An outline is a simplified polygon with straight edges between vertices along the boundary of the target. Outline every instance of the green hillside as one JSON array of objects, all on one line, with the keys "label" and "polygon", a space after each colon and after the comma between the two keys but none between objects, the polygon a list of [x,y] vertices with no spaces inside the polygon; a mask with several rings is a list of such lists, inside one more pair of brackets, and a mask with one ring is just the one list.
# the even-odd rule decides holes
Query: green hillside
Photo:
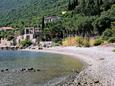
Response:
[{"label": "green hillside", "polygon": [[[1,6],[2,6],[1,10],[0,19],[0,26],[9,26],[18,27],[22,29],[24,27],[33,26],[37,27],[40,25],[42,25],[44,27],[43,31],[43,35],[44,35],[42,39],[45,40],[52,40],[58,42],[65,38],[69,36],[75,36],[90,37],[98,37],[99,39],[97,44],[99,44],[104,40],[111,42],[115,42],[115,0],[22,0],[24,1],[16,0],[12,0],[11,4],[7,4],[8,6],[5,7],[3,6],[7,3],[0,5]],[[41,21],[45,18],[42,16],[48,16],[52,15],[60,16],[61,20],[57,22],[52,22],[44,26],[43,21]],[[16,4],[17,2],[17,5],[12,5],[12,4]],[[65,12],[63,15],[62,12]],[[1,37],[4,37],[2,34]],[[100,40],[101,38],[101,42]]]},{"label": "green hillside", "polygon": [[30,2],[30,0],[0,0],[0,14],[4,14],[12,10],[13,9],[17,9],[23,7],[21,6],[25,6],[29,4]]},{"label": "green hillside", "polygon": [[66,9],[67,3],[68,0],[11,0],[13,1],[8,0],[4,0],[1,4],[0,2],[0,8],[1,6],[0,12],[5,15],[2,16],[1,14],[0,18],[1,16],[0,21],[1,19],[0,24],[0,26],[9,25],[17,26],[16,25],[21,23],[19,22],[23,22],[27,25],[37,25],[35,24],[40,22],[39,20],[42,16],[47,15],[54,15],[59,14],[62,12],[60,11]]}]

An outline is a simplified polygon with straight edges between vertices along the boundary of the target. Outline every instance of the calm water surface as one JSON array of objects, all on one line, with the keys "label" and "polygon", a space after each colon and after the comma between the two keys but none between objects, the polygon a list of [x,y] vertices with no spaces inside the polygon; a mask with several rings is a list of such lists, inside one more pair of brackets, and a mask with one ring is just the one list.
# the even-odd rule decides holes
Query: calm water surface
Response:
[{"label": "calm water surface", "polygon": [[[80,62],[80,61],[73,58],[69,56],[64,55],[52,54],[36,52],[22,51],[0,51],[0,70],[5,69],[9,69],[9,72],[3,72],[5,73],[0,72],[0,86],[37,86],[44,83],[49,82],[47,81],[51,80],[65,76],[72,73],[73,69],[75,70],[79,70],[80,71],[83,65]],[[31,67],[36,69],[40,69],[42,71],[36,72],[20,72],[19,70],[22,68],[31,68]]]}]

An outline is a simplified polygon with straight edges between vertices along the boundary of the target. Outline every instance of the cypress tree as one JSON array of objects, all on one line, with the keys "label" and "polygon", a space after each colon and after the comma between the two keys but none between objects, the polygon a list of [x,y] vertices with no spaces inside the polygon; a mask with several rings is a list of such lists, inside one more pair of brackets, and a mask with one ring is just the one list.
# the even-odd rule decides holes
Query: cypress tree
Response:
[{"label": "cypress tree", "polygon": [[75,9],[75,8],[78,4],[78,0],[73,0],[73,9]]},{"label": "cypress tree", "polygon": [[103,1],[101,0],[99,0],[99,5],[102,5],[103,3]]},{"label": "cypress tree", "polygon": [[112,0],[112,4],[115,4],[115,0]]},{"label": "cypress tree", "polygon": [[77,6],[78,4],[78,0],[74,0],[74,6]]},{"label": "cypress tree", "polygon": [[92,15],[96,15],[95,8],[96,10],[95,5],[95,1],[93,0],[87,0],[86,2],[86,6],[83,8],[85,9],[84,14],[88,16]]},{"label": "cypress tree", "polygon": [[68,10],[74,10],[75,8],[78,4],[78,0],[73,0],[71,3],[71,0],[69,0],[68,6]]},{"label": "cypress tree", "polygon": [[71,1],[69,0],[68,6],[68,10],[69,10],[73,9],[71,7]]},{"label": "cypress tree", "polygon": [[73,0],[71,4],[72,9],[70,10],[74,10],[75,6],[75,4]]},{"label": "cypress tree", "polygon": [[86,4],[85,0],[81,0],[80,7],[80,12],[83,13],[85,12],[85,8]]},{"label": "cypress tree", "polygon": [[100,6],[104,3],[103,2],[102,0],[96,0],[96,5]]},{"label": "cypress tree", "polygon": [[95,6],[97,14],[99,14],[99,16],[102,10],[103,1],[101,0],[96,0]]},{"label": "cypress tree", "polygon": [[103,6],[104,11],[106,11],[111,8],[111,2],[107,0],[108,1],[104,1]]}]

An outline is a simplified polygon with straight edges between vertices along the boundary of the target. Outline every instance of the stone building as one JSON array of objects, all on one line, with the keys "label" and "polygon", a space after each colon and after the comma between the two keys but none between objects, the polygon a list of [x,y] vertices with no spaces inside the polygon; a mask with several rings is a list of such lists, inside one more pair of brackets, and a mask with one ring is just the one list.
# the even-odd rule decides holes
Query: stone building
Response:
[{"label": "stone building", "polygon": [[41,31],[41,29],[39,28],[30,27],[26,27],[24,30],[24,34],[22,35],[17,36],[16,41],[17,43],[21,43],[19,42],[26,39],[29,39],[33,44],[37,42],[36,35],[38,35]]},{"label": "stone building", "polygon": [[61,18],[58,16],[49,16],[44,18],[44,22],[45,24],[57,21]]},{"label": "stone building", "polygon": [[12,46],[13,41],[8,41],[7,39],[3,38],[1,38],[0,41],[0,45],[3,46]]},{"label": "stone building", "polygon": [[[11,46],[13,44],[13,40],[11,41],[9,41],[5,38],[0,38],[0,46]],[[0,31],[10,31],[14,29],[15,28],[9,27],[0,27]]]}]

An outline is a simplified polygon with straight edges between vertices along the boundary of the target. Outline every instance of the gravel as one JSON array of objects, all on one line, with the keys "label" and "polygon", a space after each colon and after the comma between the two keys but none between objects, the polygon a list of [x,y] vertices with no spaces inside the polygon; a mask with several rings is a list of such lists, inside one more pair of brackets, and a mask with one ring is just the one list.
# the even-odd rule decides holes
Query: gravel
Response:
[{"label": "gravel", "polygon": [[72,55],[76,58],[80,59],[80,60],[85,62],[86,64],[87,62],[87,65],[85,69],[78,74],[74,74],[74,75],[75,76],[70,78],[70,77],[54,86],[115,86],[115,52],[113,52],[111,51],[115,48],[113,47],[95,47],[87,48],[71,47],[56,47],[52,48],[40,51],[38,52],[43,52],[56,53],[63,54]]}]

